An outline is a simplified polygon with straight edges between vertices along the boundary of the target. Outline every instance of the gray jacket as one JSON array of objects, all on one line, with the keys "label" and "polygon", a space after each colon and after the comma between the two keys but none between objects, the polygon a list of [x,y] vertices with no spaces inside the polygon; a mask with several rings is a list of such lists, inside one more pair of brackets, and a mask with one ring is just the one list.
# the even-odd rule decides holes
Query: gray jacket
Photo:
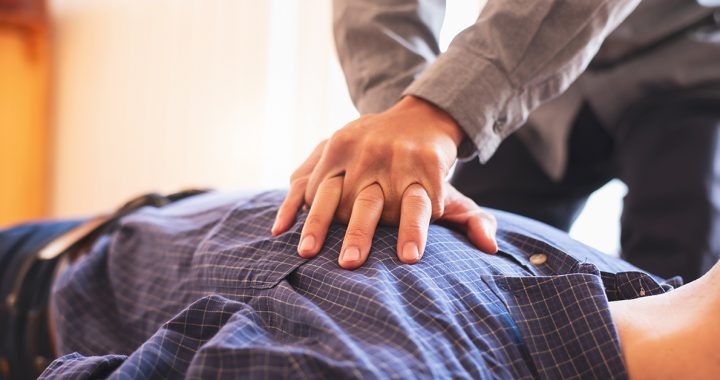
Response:
[{"label": "gray jacket", "polygon": [[481,162],[488,161],[503,139],[525,124],[518,134],[550,177],[556,179],[563,177],[567,158],[566,144],[572,122],[582,102],[588,102],[610,130],[624,109],[658,87],[687,87],[720,80],[720,37],[715,26],[710,26],[715,8],[704,7],[692,0],[620,0],[488,0],[476,22],[457,36],[446,52],[440,54],[437,41],[445,10],[445,0],[334,0],[334,27],[337,50],[352,98],[361,113],[379,112],[390,107],[403,95],[414,95],[425,99],[444,109],[458,122],[469,138],[458,151],[461,158],[468,158],[477,153]]}]

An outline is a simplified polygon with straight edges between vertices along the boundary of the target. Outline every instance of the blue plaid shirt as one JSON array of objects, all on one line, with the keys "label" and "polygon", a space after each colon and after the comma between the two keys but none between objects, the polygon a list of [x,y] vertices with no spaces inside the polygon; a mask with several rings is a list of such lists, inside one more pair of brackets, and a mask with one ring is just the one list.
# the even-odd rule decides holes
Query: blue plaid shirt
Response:
[{"label": "blue plaid shirt", "polygon": [[304,213],[290,231],[274,239],[269,232],[283,193],[277,191],[251,195],[213,193],[197,196],[160,209],[145,208],[125,218],[118,229],[98,242],[92,252],[68,269],[56,282],[52,306],[62,355],[49,366],[42,377],[111,378],[459,378],[626,378],[626,373],[616,331],[609,314],[608,301],[661,293],[676,286],[644,273],[632,265],[600,253],[569,238],[564,233],[534,221],[497,211],[499,251],[495,256],[477,251],[462,235],[439,226],[431,225],[426,251],[420,263],[406,266],[396,259],[396,228],[379,227],[368,263],[352,272],[338,268],[337,261],[345,227],[333,224],[322,252],[310,261],[296,255]]}]

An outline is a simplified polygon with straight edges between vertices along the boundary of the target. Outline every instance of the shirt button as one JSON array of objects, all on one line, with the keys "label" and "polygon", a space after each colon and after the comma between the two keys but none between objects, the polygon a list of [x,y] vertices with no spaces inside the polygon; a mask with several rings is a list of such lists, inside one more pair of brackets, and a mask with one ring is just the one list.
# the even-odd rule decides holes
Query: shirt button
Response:
[{"label": "shirt button", "polygon": [[535,254],[531,255],[529,259],[532,264],[535,265],[541,265],[547,262],[547,257],[545,254],[539,253],[540,254]]},{"label": "shirt button", "polygon": [[494,122],[493,127],[494,133],[495,131],[498,135],[502,131],[502,127],[506,124],[507,120],[503,117],[498,117]]}]

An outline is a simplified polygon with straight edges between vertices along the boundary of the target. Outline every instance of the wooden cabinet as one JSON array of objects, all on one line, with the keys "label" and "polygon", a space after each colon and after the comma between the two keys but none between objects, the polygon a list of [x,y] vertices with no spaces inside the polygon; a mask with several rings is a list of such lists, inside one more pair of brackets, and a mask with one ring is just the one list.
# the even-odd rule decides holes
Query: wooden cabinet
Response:
[{"label": "wooden cabinet", "polygon": [[18,222],[41,218],[47,216],[49,193],[49,131],[48,124],[49,64],[48,31],[44,0],[0,0],[0,228]]}]

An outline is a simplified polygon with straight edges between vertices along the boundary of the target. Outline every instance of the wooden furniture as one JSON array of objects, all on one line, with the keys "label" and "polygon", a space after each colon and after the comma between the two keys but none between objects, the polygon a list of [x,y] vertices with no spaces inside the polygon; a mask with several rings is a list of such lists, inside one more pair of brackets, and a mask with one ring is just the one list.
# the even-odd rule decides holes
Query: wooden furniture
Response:
[{"label": "wooden furniture", "polygon": [[48,27],[44,0],[0,0],[0,227],[23,221],[41,218],[47,216],[49,193],[49,139],[48,114],[49,74]]}]

